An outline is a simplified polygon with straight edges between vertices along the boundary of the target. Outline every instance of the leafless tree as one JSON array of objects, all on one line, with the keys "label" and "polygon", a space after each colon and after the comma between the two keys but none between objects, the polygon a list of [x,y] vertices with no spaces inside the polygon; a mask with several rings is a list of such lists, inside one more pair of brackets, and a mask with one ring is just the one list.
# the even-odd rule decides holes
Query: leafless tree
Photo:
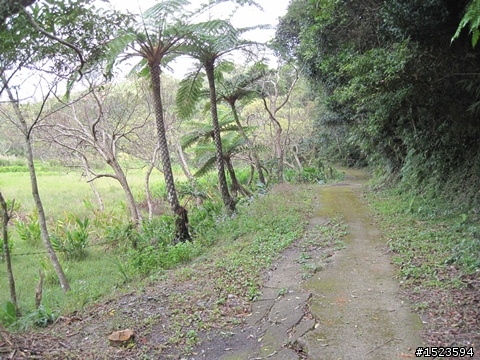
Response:
[{"label": "leafless tree", "polygon": [[[282,71],[284,72],[286,66],[280,66],[268,76],[260,82],[262,86],[260,93],[265,109],[267,112],[274,131],[274,152],[277,164],[276,163],[277,169],[276,169],[278,181],[283,183],[283,176],[285,153],[284,143],[282,139],[283,126],[278,117],[279,112],[288,102],[295,86],[299,78],[299,70],[294,66],[289,64],[288,66],[291,71],[288,77],[282,76]],[[286,84],[281,82],[285,82],[285,78],[289,78]]]},{"label": "leafless tree", "polygon": [[[89,181],[104,177],[113,178],[119,182],[125,194],[132,221],[137,225],[141,219],[141,214],[128,182],[124,169],[120,163],[119,156],[121,147],[138,131],[144,127],[150,114],[140,106],[139,95],[134,86],[128,83],[118,86],[103,84],[99,86],[90,82],[89,87],[90,91],[83,99],[59,111],[53,113],[47,117],[42,125],[42,137],[75,153],[82,161],[83,165],[87,167],[87,172],[90,177]],[[92,151],[100,156],[113,171],[113,174],[107,173],[98,173],[88,165],[88,159]]]}]

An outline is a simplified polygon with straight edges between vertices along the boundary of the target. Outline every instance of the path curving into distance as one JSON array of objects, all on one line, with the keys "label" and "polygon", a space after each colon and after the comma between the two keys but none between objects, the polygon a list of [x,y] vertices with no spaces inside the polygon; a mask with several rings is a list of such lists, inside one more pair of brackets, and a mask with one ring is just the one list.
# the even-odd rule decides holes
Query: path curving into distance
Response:
[{"label": "path curving into distance", "polygon": [[322,187],[319,191],[319,199],[316,217],[322,218],[339,214],[348,225],[349,232],[345,240],[345,248],[335,253],[330,265],[307,281],[302,287],[312,293],[310,310],[317,322],[315,329],[307,333],[298,340],[299,345],[307,355],[307,359],[343,359],[398,359],[413,358],[416,348],[423,345],[420,335],[422,324],[421,319],[410,310],[407,300],[400,297],[398,284],[384,238],[374,223],[367,207],[359,199],[358,189],[365,178],[361,172],[352,172],[350,178],[337,185]]},{"label": "path curving into distance", "polygon": [[[287,249],[271,270],[263,289],[261,298],[253,303],[251,316],[247,317],[247,324],[242,328],[227,334],[217,335],[202,344],[192,359],[248,360],[253,359],[296,360],[300,359],[321,360],[389,360],[414,358],[416,348],[423,345],[420,333],[422,326],[421,319],[411,311],[407,300],[402,298],[384,238],[375,224],[367,207],[359,198],[359,189],[368,177],[364,172],[349,169],[346,181],[334,185],[312,186],[311,191],[315,201],[315,214],[310,220],[310,227],[327,223],[333,218],[341,218],[348,226],[348,234],[343,238],[344,248],[333,253],[326,262],[325,252],[314,249],[307,252],[300,240]],[[305,279],[305,269],[299,260],[302,256],[314,263],[317,270],[309,279]]]}]

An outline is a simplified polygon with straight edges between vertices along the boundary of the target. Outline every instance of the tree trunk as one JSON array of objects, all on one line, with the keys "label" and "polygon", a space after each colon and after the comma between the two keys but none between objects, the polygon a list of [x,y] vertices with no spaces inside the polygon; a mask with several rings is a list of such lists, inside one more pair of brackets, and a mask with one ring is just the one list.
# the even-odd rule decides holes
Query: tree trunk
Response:
[{"label": "tree trunk", "polygon": [[236,176],[233,165],[231,159],[226,159],[225,162],[228,171],[232,182],[232,195],[233,193],[236,198],[237,191],[241,193],[245,196],[250,196],[253,194],[241,185],[236,177]]},{"label": "tree trunk", "polygon": [[147,171],[145,177],[145,192],[148,209],[148,219],[152,221],[153,215],[153,201],[151,192],[150,187],[150,177],[154,167],[155,167],[155,163],[157,155],[158,150],[159,152],[159,147],[157,146],[154,151],[153,157],[147,169]]},{"label": "tree trunk", "polygon": [[39,192],[33,158],[33,154],[29,138],[25,138],[27,150],[27,159],[31,182],[32,189],[32,193],[38,214],[38,218],[41,232],[41,236],[53,266],[59,279],[62,288],[64,292],[68,292],[70,290],[70,286],[63,270],[56,254],[52,246],[49,235],[46,222],[46,217],[41,198]]},{"label": "tree trunk", "polygon": [[195,181],[194,177],[191,172],[187,163],[185,157],[183,150],[180,144],[179,144],[177,140],[175,144],[178,156],[178,159],[180,163],[182,170],[189,181],[193,183]]},{"label": "tree trunk", "polygon": [[296,161],[297,164],[300,172],[303,172],[303,167],[301,162],[298,156],[298,145],[293,145],[292,148],[292,152]]},{"label": "tree trunk", "polygon": [[0,204],[2,212],[2,221],[3,245],[4,257],[6,261],[7,269],[7,274],[9,283],[10,297],[11,301],[14,306],[17,317],[21,315],[20,314],[17,301],[15,285],[11,261],[10,252],[8,241],[8,223],[11,218],[14,205],[12,203],[12,211],[9,211],[5,200],[1,192],[0,193]]},{"label": "tree trunk", "polygon": [[49,235],[46,222],[46,217],[38,188],[38,184],[35,170],[33,153],[31,143],[31,132],[32,128],[28,128],[26,121],[20,110],[17,100],[14,98],[12,93],[6,83],[5,79],[2,79],[9,98],[12,103],[22,130],[24,137],[26,149],[27,161],[30,175],[32,194],[38,214],[38,219],[41,232],[41,237],[60,282],[60,284],[64,292],[68,292],[70,290],[70,286],[63,270],[56,254],[52,246]]},{"label": "tree trunk", "polygon": [[276,97],[275,101],[271,101],[271,108],[269,109],[265,98],[262,98],[264,105],[264,107],[268,113],[275,132],[274,137],[274,145],[275,155],[277,162],[277,178],[280,183],[284,181],[283,173],[284,165],[284,150],[282,144],[282,132],[283,130],[280,123],[276,118],[276,113],[279,109],[276,105]]},{"label": "tree trunk", "polygon": [[282,132],[282,127],[281,127],[279,122],[274,120],[273,125],[274,123],[275,135],[275,145],[277,161],[277,177],[279,182],[283,182],[284,180],[283,176],[284,162],[284,149],[283,149],[281,136]]},{"label": "tree trunk", "polygon": [[131,218],[135,225],[139,225],[141,219],[141,215],[139,210],[135,199],[129,185],[125,174],[122,168],[115,157],[107,160],[108,165],[114,170],[116,179],[118,180],[122,187],[125,193],[126,197],[127,205],[129,209]]},{"label": "tree trunk", "polygon": [[190,235],[188,229],[188,214],[186,209],[180,205],[175,187],[174,179],[170,159],[164,121],[163,107],[161,91],[160,65],[158,61],[154,61],[149,64],[151,74],[152,90],[155,112],[157,133],[159,144],[165,182],[166,183],[168,200],[172,210],[176,216],[176,242],[190,240]]},{"label": "tree trunk", "polygon": [[218,173],[218,179],[222,198],[225,207],[228,211],[233,213],[235,210],[235,202],[229,192],[225,174],[223,155],[219,123],[218,122],[217,101],[214,76],[214,67],[213,62],[214,61],[205,63],[205,68],[209,84],[210,98],[210,107],[212,119],[212,123],[215,147],[216,147],[216,162]]},{"label": "tree trunk", "polygon": [[[59,261],[57,255],[53,249],[47,227],[47,221],[43,207],[43,205],[38,188],[37,175],[35,169],[35,165],[33,161],[33,153],[26,121],[21,113],[19,113],[20,109],[17,112],[25,137],[25,144],[27,152],[27,157],[28,169],[30,173],[30,180],[32,187],[32,194],[38,214],[38,221],[40,225],[40,233],[49,257],[60,281],[60,285],[65,293],[70,290],[70,285]],[[18,108],[18,105],[13,105],[17,108]]]},{"label": "tree trunk", "polygon": [[102,199],[100,195],[93,182],[94,179],[93,179],[88,162],[83,154],[80,154],[80,156],[84,165],[85,173],[87,180],[87,181],[91,188],[96,198],[99,205],[100,212],[104,212],[104,204]]},{"label": "tree trunk", "polygon": [[239,119],[237,111],[234,103],[230,103],[231,108],[234,119],[239,129],[239,131],[242,136],[247,144],[252,155],[254,161],[255,167],[258,173],[260,184],[261,182],[264,186],[266,183],[265,179],[259,158],[257,153],[254,149],[253,144],[247,136]]},{"label": "tree trunk", "polygon": [[182,148],[179,142],[177,140],[176,142],[176,148],[178,155],[178,159],[185,175],[187,177],[195,191],[196,204],[197,206],[201,206],[203,202],[203,201],[202,197],[197,195],[198,194],[198,190],[195,179],[190,170],[187,162],[186,161],[184,153]]}]

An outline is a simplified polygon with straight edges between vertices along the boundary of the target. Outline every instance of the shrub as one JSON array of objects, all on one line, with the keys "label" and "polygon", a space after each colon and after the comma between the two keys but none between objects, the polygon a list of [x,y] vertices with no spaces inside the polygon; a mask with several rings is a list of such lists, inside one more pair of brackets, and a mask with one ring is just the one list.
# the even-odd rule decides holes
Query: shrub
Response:
[{"label": "shrub", "polygon": [[177,244],[159,245],[148,245],[139,249],[131,249],[128,255],[127,259],[130,268],[144,276],[148,275],[157,270],[164,269],[170,269],[182,263],[189,261],[200,253],[201,248],[197,243],[191,242],[182,242]]},{"label": "shrub", "polygon": [[[51,240],[54,250],[58,251],[63,253],[66,259],[71,260],[80,260],[86,257],[87,253],[87,248],[89,241],[89,219],[86,217],[82,220],[74,214],[73,216],[67,217],[67,221],[58,220],[55,231],[51,235]],[[74,219],[74,222],[69,222]]]},{"label": "shrub", "polygon": [[104,238],[107,244],[112,248],[117,249],[121,252],[127,249],[136,247],[138,242],[138,233],[135,228],[134,224],[130,223],[125,223],[118,221],[105,226],[104,231]]},{"label": "shrub", "polygon": [[21,240],[32,246],[38,246],[41,242],[41,234],[40,225],[38,219],[38,214],[36,210],[32,214],[27,216],[27,221],[17,220],[15,224],[16,229],[17,233]]},{"label": "shrub", "polygon": [[290,182],[303,183],[310,183],[325,182],[326,178],[325,172],[323,166],[321,167],[305,167],[301,172],[290,169],[285,171],[285,176],[286,180]]}]

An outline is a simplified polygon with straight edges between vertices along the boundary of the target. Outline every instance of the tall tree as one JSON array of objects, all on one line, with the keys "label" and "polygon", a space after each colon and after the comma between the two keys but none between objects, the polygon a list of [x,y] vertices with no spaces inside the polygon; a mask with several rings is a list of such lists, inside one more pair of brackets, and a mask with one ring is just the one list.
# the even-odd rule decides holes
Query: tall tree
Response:
[{"label": "tall tree", "polygon": [[[39,223],[41,232],[41,237],[53,266],[59,279],[62,289],[66,292],[70,290],[70,286],[62,267],[54,250],[51,242],[47,226],[46,216],[39,190],[34,161],[34,154],[32,146],[33,139],[32,137],[34,128],[37,124],[43,111],[40,110],[30,126],[25,115],[20,106],[19,99],[15,97],[4,76],[1,79],[8,96],[9,100],[13,107],[15,116],[10,119],[17,126],[18,126],[24,137],[26,154],[30,177],[33,199],[37,210]],[[42,110],[48,98],[49,92],[42,102]]]},{"label": "tall tree", "polygon": [[69,150],[80,158],[85,163],[92,151],[100,155],[104,162],[113,170],[114,174],[97,174],[89,167],[86,172],[93,175],[92,181],[97,178],[106,177],[112,178],[118,181],[124,191],[132,222],[138,226],[141,219],[141,214],[127,179],[126,174],[119,160],[119,153],[123,143],[129,143],[128,139],[143,128],[148,120],[148,114],[143,114],[140,108],[140,100],[139,95],[128,83],[115,87],[104,84],[96,85],[89,81],[90,84],[88,94],[63,110],[56,111],[48,115],[40,127],[39,136],[52,144],[56,144]]},{"label": "tall tree", "polygon": [[[251,191],[242,185],[237,178],[233,163],[234,157],[246,151],[250,150],[242,136],[235,132],[230,132],[229,134],[222,136],[223,159],[231,180],[231,192],[234,198],[236,198],[238,193],[248,196],[252,195]],[[197,139],[200,140],[193,150],[196,155],[197,162],[199,163],[199,168],[193,176],[200,177],[211,171],[215,164],[216,160],[215,147],[211,144],[212,137],[210,136],[211,132],[205,133],[207,137],[206,139]]]},{"label": "tall tree", "polygon": [[111,47],[112,60],[123,54],[126,58],[135,56],[142,59],[139,65],[134,69],[144,73],[146,69],[151,82],[151,88],[154,104],[156,127],[164,177],[167,189],[167,197],[171,208],[176,217],[176,241],[184,241],[190,239],[188,228],[188,218],[187,209],[180,204],[175,185],[166,133],[161,87],[161,69],[172,56],[182,43],[188,28],[188,18],[185,8],[189,1],[184,0],[166,0],[153,6],[144,13],[140,22],[141,26],[128,28],[116,41]]},{"label": "tall tree", "polygon": [[[233,164],[233,158],[240,153],[245,153],[246,149],[250,150],[242,136],[239,133],[238,127],[234,122],[229,113],[225,116],[222,116],[222,120],[219,121],[219,127],[222,134],[227,134],[222,136],[222,152],[223,159],[231,180],[231,190],[234,198],[238,192],[250,197],[251,192],[240,184],[236,176]],[[216,163],[216,149],[214,145],[214,135],[212,124],[197,123],[193,124],[196,129],[182,138],[182,148],[188,148],[194,145],[196,146],[193,148],[199,168],[193,176],[199,177],[204,175],[212,170]],[[245,128],[243,131],[246,132]]]},{"label": "tall tree", "polygon": [[[283,177],[285,156],[284,145],[282,139],[283,126],[278,117],[279,112],[288,102],[295,86],[299,78],[299,70],[293,65],[288,64],[284,67],[279,66],[276,70],[272,72],[261,81],[262,85],[260,92],[260,96],[263,102],[264,107],[267,112],[274,129],[274,150],[276,161],[277,180],[282,183],[284,179]],[[292,72],[282,79],[280,78],[282,68],[285,69],[289,68]],[[284,81],[286,77],[288,80]],[[285,82],[288,84],[281,84]]]},{"label": "tall tree", "polygon": [[249,148],[254,162],[255,167],[258,173],[259,182],[264,185],[267,183],[264,176],[260,159],[253,143],[247,135],[239,117],[238,108],[238,103],[243,101],[247,103],[258,97],[258,94],[255,90],[255,82],[260,79],[265,75],[266,65],[259,63],[253,66],[247,71],[236,75],[230,78],[220,78],[218,95],[220,100],[225,101],[230,107],[235,122],[242,137]]},{"label": "tall tree", "polygon": [[[235,202],[229,192],[226,180],[217,107],[218,98],[217,94],[215,70],[221,59],[228,54],[241,49],[245,50],[252,46],[258,46],[258,44],[242,40],[240,35],[252,29],[236,29],[229,20],[210,20],[196,25],[188,36],[188,43],[181,49],[185,54],[196,60],[198,64],[197,69],[189,74],[182,82],[177,97],[177,106],[182,117],[192,116],[196,102],[201,94],[204,77],[201,73],[201,69],[204,70],[208,82],[211,118],[216,150],[216,162],[219,185],[225,208],[230,212],[235,212]],[[256,5],[251,0],[248,5]]]}]

